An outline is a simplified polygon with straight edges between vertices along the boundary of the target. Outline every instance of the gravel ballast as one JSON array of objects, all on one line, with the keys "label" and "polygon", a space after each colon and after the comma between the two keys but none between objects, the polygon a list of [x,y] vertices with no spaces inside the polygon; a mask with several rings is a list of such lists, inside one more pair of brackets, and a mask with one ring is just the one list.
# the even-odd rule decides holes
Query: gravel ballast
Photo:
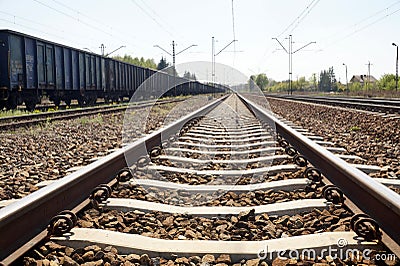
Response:
[{"label": "gravel ballast", "polygon": [[361,112],[354,110],[345,110],[332,107],[281,100],[268,98],[268,102],[273,112],[287,119],[317,135],[324,137],[325,140],[333,142],[337,146],[345,148],[349,154],[356,155],[364,159],[364,164],[377,165],[386,169],[383,172],[370,174],[373,177],[396,178],[400,178],[400,129],[400,119],[393,119]]},{"label": "gravel ballast", "polygon": [[[122,134],[125,113],[122,111],[117,113],[93,115],[78,118],[59,121],[51,121],[26,128],[18,128],[12,131],[0,131],[0,200],[16,199],[21,198],[37,190],[36,184],[42,181],[59,179],[67,175],[69,171],[78,169],[110,153],[116,149],[121,148],[123,143]],[[131,126],[130,138],[134,139],[142,136],[159,128],[164,124],[195,110],[207,102],[205,96],[199,99],[198,104],[186,105],[181,102],[169,103],[153,107],[150,112],[150,107],[134,110],[135,118],[143,122]],[[180,104],[179,112],[169,113]]]}]

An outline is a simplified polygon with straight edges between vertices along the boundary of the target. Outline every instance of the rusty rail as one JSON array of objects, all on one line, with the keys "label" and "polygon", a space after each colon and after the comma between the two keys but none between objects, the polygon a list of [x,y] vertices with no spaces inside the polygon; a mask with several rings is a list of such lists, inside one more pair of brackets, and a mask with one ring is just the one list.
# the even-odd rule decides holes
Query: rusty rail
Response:
[{"label": "rusty rail", "polygon": [[264,109],[247,99],[243,96],[239,95],[241,99],[260,120],[274,126],[279,134],[293,146],[317,168],[336,186],[340,188],[349,199],[363,212],[367,214],[377,222],[385,233],[382,240],[399,258],[400,254],[400,228],[399,224],[400,218],[400,195],[383,185],[374,180],[363,172],[350,165],[324,148],[284,124]]},{"label": "rusty rail", "polygon": [[400,104],[399,106],[400,101],[396,100],[375,100],[367,99],[347,98],[321,97],[315,97],[295,96],[273,95],[266,95],[266,97],[281,99],[297,101],[304,102],[308,102],[320,104],[325,104],[333,106],[337,106],[346,107],[364,110],[370,110],[374,111],[378,110],[384,112],[396,113],[400,113]]},{"label": "rusty rail", "polygon": [[[52,121],[77,118],[84,116],[100,114],[101,113],[109,113],[123,111],[128,107],[128,105],[102,105],[104,106],[89,107],[73,109],[64,110],[60,110],[52,112],[48,112],[27,114],[15,116],[8,116],[0,118],[0,129],[15,128],[15,127],[26,126]],[[129,104],[129,108],[141,108],[151,106],[155,104],[155,101],[146,102],[135,104],[137,105],[130,105]],[[182,99],[168,99],[159,101],[158,104],[165,104],[182,101]]]},{"label": "rusty rail", "polygon": [[196,111],[180,119],[172,124],[136,141],[122,149],[110,154],[87,166],[35,192],[0,210],[0,264],[7,265],[11,263],[37,243],[46,237],[46,228],[50,220],[56,215],[63,210],[81,209],[86,205],[82,202],[89,202],[88,199],[93,188],[101,184],[109,183],[113,179],[119,170],[127,166],[125,157],[136,158],[146,155],[155,146],[161,145],[161,141],[164,140],[180,131],[181,127],[192,118],[204,115],[221,103],[227,96],[218,99]]}]

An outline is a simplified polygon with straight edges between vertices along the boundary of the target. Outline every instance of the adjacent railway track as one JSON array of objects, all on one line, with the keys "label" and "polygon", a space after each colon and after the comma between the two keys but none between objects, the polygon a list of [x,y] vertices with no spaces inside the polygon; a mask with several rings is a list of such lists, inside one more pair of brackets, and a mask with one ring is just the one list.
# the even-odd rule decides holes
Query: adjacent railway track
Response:
[{"label": "adjacent railway track", "polygon": [[370,111],[396,114],[400,114],[400,100],[396,99],[378,99],[356,98],[334,97],[310,96],[306,96],[272,95],[265,95],[268,97],[298,101],[308,102],[322,104],[358,109]]},{"label": "adjacent railway track", "polygon": [[[165,127],[144,137],[74,173],[0,209],[0,259],[5,266],[25,256],[28,261],[43,260],[81,263],[91,261],[140,263],[144,265],[175,263],[243,264],[258,265],[277,258],[281,251],[314,252],[319,255],[324,250],[335,248],[341,250],[357,250],[366,254],[400,254],[400,231],[398,225],[400,214],[400,196],[384,185],[400,186],[397,180],[372,179],[365,172],[380,170],[373,167],[351,163],[354,158],[321,138],[276,117],[243,96],[232,94],[217,100]],[[342,260],[347,263],[374,261],[352,256]],[[327,263],[335,261],[332,256],[321,256],[317,260]],[[310,260],[310,258],[294,256],[292,263]]]},{"label": "adjacent railway track", "polygon": [[[104,113],[122,112],[127,109],[128,104],[121,104],[117,105],[105,105],[92,107],[78,108],[74,109],[60,110],[48,112],[27,114],[23,115],[0,117],[0,129],[10,129],[22,126],[28,126],[36,124],[59,120],[76,118],[84,116],[93,115]],[[146,101],[144,102],[140,102],[136,104],[130,106],[135,106],[137,108],[146,107],[154,105],[155,101]],[[157,102],[160,104],[165,104],[183,100],[181,99],[167,99]]]}]

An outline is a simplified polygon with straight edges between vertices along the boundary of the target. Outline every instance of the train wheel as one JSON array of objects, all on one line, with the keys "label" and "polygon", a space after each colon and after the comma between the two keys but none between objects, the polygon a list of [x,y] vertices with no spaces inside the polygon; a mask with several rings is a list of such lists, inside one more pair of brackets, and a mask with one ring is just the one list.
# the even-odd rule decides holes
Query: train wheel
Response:
[{"label": "train wheel", "polygon": [[25,100],[26,109],[30,112],[34,111],[36,106],[36,100],[32,99],[29,99]]},{"label": "train wheel", "polygon": [[71,106],[71,98],[68,98],[64,99],[65,104],[69,107]]},{"label": "train wheel", "polygon": [[86,105],[86,102],[84,97],[78,97],[78,100],[77,98],[79,106],[82,107]]},{"label": "train wheel", "polygon": [[2,111],[3,110],[5,106],[5,102],[1,101],[0,102],[0,111]]},{"label": "train wheel", "polygon": [[97,100],[97,96],[93,95],[95,96],[90,96],[88,100],[88,104],[92,106],[96,104]]},{"label": "train wheel", "polygon": [[53,101],[56,107],[59,107],[61,102],[61,99],[57,97],[57,99],[56,97]]},{"label": "train wheel", "polygon": [[6,108],[10,110],[13,110],[17,108],[17,96],[13,94],[11,94],[8,99],[7,103],[6,104]]}]

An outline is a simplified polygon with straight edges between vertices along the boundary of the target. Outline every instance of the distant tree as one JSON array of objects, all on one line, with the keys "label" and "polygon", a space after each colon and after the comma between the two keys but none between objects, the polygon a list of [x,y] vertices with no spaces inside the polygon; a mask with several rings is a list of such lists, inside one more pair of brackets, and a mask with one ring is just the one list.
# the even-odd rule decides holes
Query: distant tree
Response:
[{"label": "distant tree", "polygon": [[266,74],[262,73],[260,74],[258,74],[255,79],[255,82],[257,85],[261,90],[265,90],[269,82],[268,78],[267,78]]},{"label": "distant tree", "polygon": [[189,71],[185,71],[183,77],[184,78],[191,80],[197,80],[197,78],[195,74],[193,73],[192,75]]},{"label": "distant tree", "polygon": [[268,86],[270,86],[270,87],[275,85],[277,82],[278,81],[273,80],[275,79],[269,78],[269,82]]},{"label": "distant tree", "polygon": [[287,91],[288,87],[288,81],[284,81],[278,82],[274,81],[274,83],[269,85],[271,85],[268,90],[272,92],[283,92]]},{"label": "distant tree", "polygon": [[250,91],[254,90],[255,86],[256,75],[251,75],[248,81],[248,87]]},{"label": "distant tree", "polygon": [[176,70],[173,66],[170,66],[166,68],[162,71],[168,74],[173,76],[177,76],[177,77],[179,76]]},{"label": "distant tree", "polygon": [[329,90],[336,91],[338,90],[337,81],[335,76],[333,67],[330,67],[329,70],[329,76],[331,85],[331,89]]},{"label": "distant tree", "polygon": [[343,92],[345,92],[347,88],[346,84],[341,84],[343,83],[339,82],[337,84],[338,91]]},{"label": "distant tree", "polygon": [[319,79],[319,85],[318,87],[319,91],[329,91],[330,87],[330,82],[329,77],[326,70],[322,71],[321,71]]},{"label": "distant tree", "polygon": [[256,84],[260,90],[265,90],[267,86],[269,83],[269,81],[266,75],[267,74],[262,73],[262,74],[255,75],[251,75],[248,82],[249,86],[249,87],[251,90],[254,89],[254,85]]},{"label": "distant tree", "polygon": [[349,90],[352,91],[358,91],[362,90],[362,87],[360,83],[358,82],[352,82],[350,83],[349,84]]},{"label": "distant tree", "polygon": [[142,56],[140,59],[137,57],[134,58],[129,55],[126,55],[126,53],[123,57],[121,56],[114,56],[113,59],[114,59],[125,62],[131,64],[143,67],[154,69],[156,69],[156,65],[153,59],[147,59],[145,60]]},{"label": "distant tree", "polygon": [[327,70],[321,71],[319,81],[319,86],[318,86],[320,91],[337,91],[337,83],[334,72],[333,67],[331,67]]},{"label": "distant tree", "polygon": [[157,66],[157,70],[161,70],[166,68],[169,67],[169,62],[168,64],[166,60],[163,56]]},{"label": "distant tree", "polygon": [[145,67],[149,68],[156,69],[156,65],[153,59],[146,59],[145,62]]},{"label": "distant tree", "polygon": [[394,74],[384,74],[379,80],[377,84],[378,88],[381,90],[394,90],[395,88],[396,78]]},{"label": "distant tree", "polygon": [[305,90],[305,89],[308,85],[308,83],[305,78],[306,77],[299,77],[297,81],[293,82],[293,87],[297,90],[301,91]]},{"label": "distant tree", "polygon": [[311,89],[316,91],[317,89],[317,82],[316,73],[313,73],[309,80],[309,81],[312,85],[314,87]]}]

